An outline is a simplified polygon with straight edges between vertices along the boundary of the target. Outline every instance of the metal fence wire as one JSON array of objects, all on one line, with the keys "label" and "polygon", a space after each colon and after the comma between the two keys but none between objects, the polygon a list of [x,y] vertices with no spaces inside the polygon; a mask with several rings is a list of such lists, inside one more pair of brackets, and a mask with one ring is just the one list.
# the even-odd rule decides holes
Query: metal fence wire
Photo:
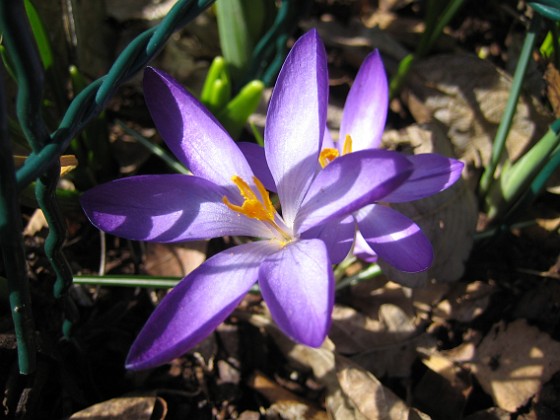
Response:
[{"label": "metal fence wire", "polygon": [[41,108],[44,73],[27,18],[23,0],[0,0],[0,30],[2,34],[2,42],[11,60],[17,83],[16,113],[22,131],[32,151],[22,167],[15,171],[11,143],[8,137],[5,86],[0,77],[0,250],[3,260],[8,283],[10,305],[17,343],[19,369],[22,374],[34,373],[36,362],[36,342],[22,234],[22,225],[18,197],[18,193],[35,180],[36,199],[48,222],[49,232],[45,242],[45,251],[56,276],[53,292],[56,298],[62,299],[65,307],[66,329],[74,317],[73,303],[65,294],[72,281],[72,272],[61,250],[66,233],[66,228],[58,207],[54,192],[59,179],[60,169],[59,158],[74,137],[93,119],[99,115],[120,86],[144,67],[161,49],[172,33],[189,22],[212,4],[214,0],[179,0],[161,23],[137,36],[117,58],[107,74],[92,82],[74,98],[56,130],[49,132],[41,114]]}]

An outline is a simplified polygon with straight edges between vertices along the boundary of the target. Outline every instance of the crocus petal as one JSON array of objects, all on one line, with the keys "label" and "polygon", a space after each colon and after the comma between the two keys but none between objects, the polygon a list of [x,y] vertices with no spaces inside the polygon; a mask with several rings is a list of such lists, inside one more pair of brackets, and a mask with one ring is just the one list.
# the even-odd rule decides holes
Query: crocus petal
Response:
[{"label": "crocus petal", "polygon": [[412,174],[407,181],[398,188],[383,199],[383,201],[390,202],[406,202],[424,198],[445,190],[453,184],[460,178],[464,164],[460,161],[442,156],[437,154],[417,154],[419,155],[408,156],[409,161],[415,166]]},{"label": "crocus petal", "polygon": [[401,185],[411,173],[412,166],[405,156],[398,153],[384,150],[364,150],[342,156],[334,160],[318,173],[309,189],[296,220],[295,225],[295,231],[302,233],[316,225],[345,216],[365,205],[378,201]]},{"label": "crocus petal", "polygon": [[168,146],[177,158],[196,175],[223,186],[232,186],[232,176],[237,175],[249,182],[251,181],[253,174],[242,153],[226,131],[209,111],[192,95],[170,76],[163,71],[152,68],[146,68],[144,75],[144,90],[146,103],[157,129]]},{"label": "crocus petal", "polygon": [[339,147],[342,147],[346,135],[352,135],[352,150],[361,150],[379,147],[387,116],[389,93],[387,79],[382,61],[379,52],[376,50],[367,56],[360,68],[347,97],[343,112],[340,130]]},{"label": "crocus petal", "polygon": [[224,189],[202,178],[177,174],[171,175],[148,175],[125,178],[100,185],[84,193],[81,198],[82,207],[92,223],[101,230],[127,239],[164,242],[205,239],[229,235],[242,235],[262,237],[273,237],[264,224],[254,219],[250,219],[232,211],[221,201],[225,193]]},{"label": "crocus petal", "polygon": [[264,148],[255,143],[243,142],[239,142],[238,145],[248,162],[253,172],[262,183],[267,190],[272,192],[276,192],[276,186],[266,160]]},{"label": "crocus petal", "polygon": [[230,314],[257,279],[259,266],[262,260],[273,251],[270,241],[261,241],[241,245],[222,252],[209,259],[185,278],[165,297],[152,314],[133,344],[127,358],[126,365],[128,369],[146,369],[166,363],[186,352],[211,333]]},{"label": "crocus petal", "polygon": [[359,210],[355,215],[360,231],[369,246],[384,260],[399,270],[406,272],[416,272],[423,271],[429,268],[433,259],[433,251],[430,242],[415,223],[407,217],[388,207],[381,205],[370,205]]},{"label": "crocus petal", "polygon": [[322,144],[322,149],[331,148],[336,149],[337,147],[333,139],[329,129],[327,126],[324,131],[323,139]]},{"label": "crocus petal", "polygon": [[322,44],[315,30],[311,30],[301,37],[293,46],[280,72],[270,101],[265,128],[265,150],[267,162],[275,181],[282,206],[283,217],[287,224],[291,225],[305,193],[316,171],[319,152],[325,127],[328,95],[328,85],[326,55]]},{"label": "crocus petal", "polygon": [[346,216],[345,218],[320,225],[306,231],[301,237],[305,239],[317,238],[322,240],[326,245],[330,261],[334,264],[340,263],[349,253],[353,243],[356,231],[356,224],[353,216]]},{"label": "crocus petal", "polygon": [[364,238],[359,229],[356,233],[353,251],[353,255],[358,258],[362,260],[371,264],[376,263],[378,259],[377,254],[371,248],[367,243]]},{"label": "crocus petal", "polygon": [[324,340],[330,327],[334,296],[334,279],[325,244],[320,239],[300,240],[289,244],[265,259],[259,271],[259,286],[273,318],[283,332],[297,342],[314,347],[320,346]]}]

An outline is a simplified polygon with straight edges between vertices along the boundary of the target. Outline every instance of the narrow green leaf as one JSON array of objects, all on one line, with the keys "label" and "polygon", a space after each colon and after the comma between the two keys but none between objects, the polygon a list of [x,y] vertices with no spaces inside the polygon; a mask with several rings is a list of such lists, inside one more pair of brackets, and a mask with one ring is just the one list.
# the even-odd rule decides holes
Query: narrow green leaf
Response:
[{"label": "narrow green leaf", "polygon": [[24,0],[24,5],[34,37],[36,42],[43,67],[46,70],[50,69],[53,64],[53,54],[52,49],[47,32],[38,14],[36,9],[30,0]]},{"label": "narrow green leaf", "polygon": [[265,19],[266,9],[263,2],[268,0],[220,0],[216,2],[216,12],[220,41],[222,52],[229,66],[234,85],[240,81],[250,65],[250,61],[253,49],[262,32],[263,23]]},{"label": "narrow green leaf", "polygon": [[494,183],[486,199],[486,204],[488,216],[491,220],[499,220],[502,215],[513,207],[518,199],[528,190],[535,179],[548,162],[550,156],[560,144],[560,135],[552,127],[544,137],[519,159],[516,163],[509,167],[503,169],[498,181]]},{"label": "narrow green leaf", "polygon": [[217,116],[219,120],[233,138],[237,138],[241,133],[242,129],[250,115],[255,112],[260,102],[264,88],[263,82],[257,80],[247,83],[243,88],[225,107]]}]

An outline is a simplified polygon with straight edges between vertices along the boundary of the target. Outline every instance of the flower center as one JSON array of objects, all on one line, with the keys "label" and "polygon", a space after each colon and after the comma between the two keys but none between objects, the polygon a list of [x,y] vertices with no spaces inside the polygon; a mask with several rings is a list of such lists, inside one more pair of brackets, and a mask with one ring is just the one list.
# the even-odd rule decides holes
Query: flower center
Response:
[{"label": "flower center", "polygon": [[268,192],[265,188],[262,183],[257,177],[253,176],[253,180],[260,196],[260,199],[247,183],[240,177],[236,175],[232,177],[233,183],[238,187],[240,195],[245,199],[241,206],[235,205],[230,202],[225,195],[222,199],[223,203],[230,209],[247,217],[255,219],[263,222],[269,227],[280,234],[284,240],[289,241],[293,238],[278,223],[276,219],[277,214],[271,200]]},{"label": "flower center", "polygon": [[[339,157],[339,153],[338,149],[332,148],[324,148],[320,153],[319,158],[319,162],[322,168],[324,168],[330,163],[338,157]],[[352,140],[351,136],[347,134],[344,142],[342,151],[342,155],[348,154],[352,152]]]}]

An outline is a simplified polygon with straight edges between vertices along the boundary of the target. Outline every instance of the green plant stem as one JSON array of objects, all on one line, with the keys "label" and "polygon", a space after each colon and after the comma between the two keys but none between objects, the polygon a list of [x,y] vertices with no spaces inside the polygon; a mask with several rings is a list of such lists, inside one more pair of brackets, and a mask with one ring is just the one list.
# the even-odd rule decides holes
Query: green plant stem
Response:
[{"label": "green plant stem", "polygon": [[483,174],[479,184],[479,197],[482,201],[486,195],[487,195],[494,180],[494,175],[501,159],[505,148],[505,142],[511,127],[516,108],[521,92],[523,81],[534,46],[537,33],[540,26],[541,17],[537,14],[533,19],[525,38],[516,68],[513,79],[509,97],[493,143],[493,147],[490,162]]},{"label": "green plant stem", "polygon": [[546,168],[550,157],[560,146],[560,120],[557,120],[543,137],[511,167],[501,175],[499,180],[493,185],[486,198],[488,218],[499,223],[503,221],[503,216],[518,207],[523,196],[530,192],[535,179],[539,178],[540,183],[546,182],[538,177],[540,175],[548,177],[551,173],[542,172]]},{"label": "green plant stem", "polygon": [[[169,289],[174,287],[183,279],[179,277],[159,277],[136,275],[132,276],[122,275],[111,275],[97,276],[79,275],[74,277],[74,284],[99,286],[106,287],[120,287]],[[256,283],[248,292],[254,294],[259,294],[260,291]]]},{"label": "green plant stem", "polygon": [[135,276],[117,275],[92,276],[82,275],[74,276],[74,284],[91,285],[110,287],[125,287],[158,288],[164,289],[174,287],[180,282],[181,278],[179,277],[157,277],[134,275]]},{"label": "green plant stem", "polygon": [[375,264],[372,264],[364,270],[357,274],[343,279],[338,283],[336,284],[335,289],[337,291],[363,281],[369,280],[378,276],[382,274],[382,271],[379,265]]}]

